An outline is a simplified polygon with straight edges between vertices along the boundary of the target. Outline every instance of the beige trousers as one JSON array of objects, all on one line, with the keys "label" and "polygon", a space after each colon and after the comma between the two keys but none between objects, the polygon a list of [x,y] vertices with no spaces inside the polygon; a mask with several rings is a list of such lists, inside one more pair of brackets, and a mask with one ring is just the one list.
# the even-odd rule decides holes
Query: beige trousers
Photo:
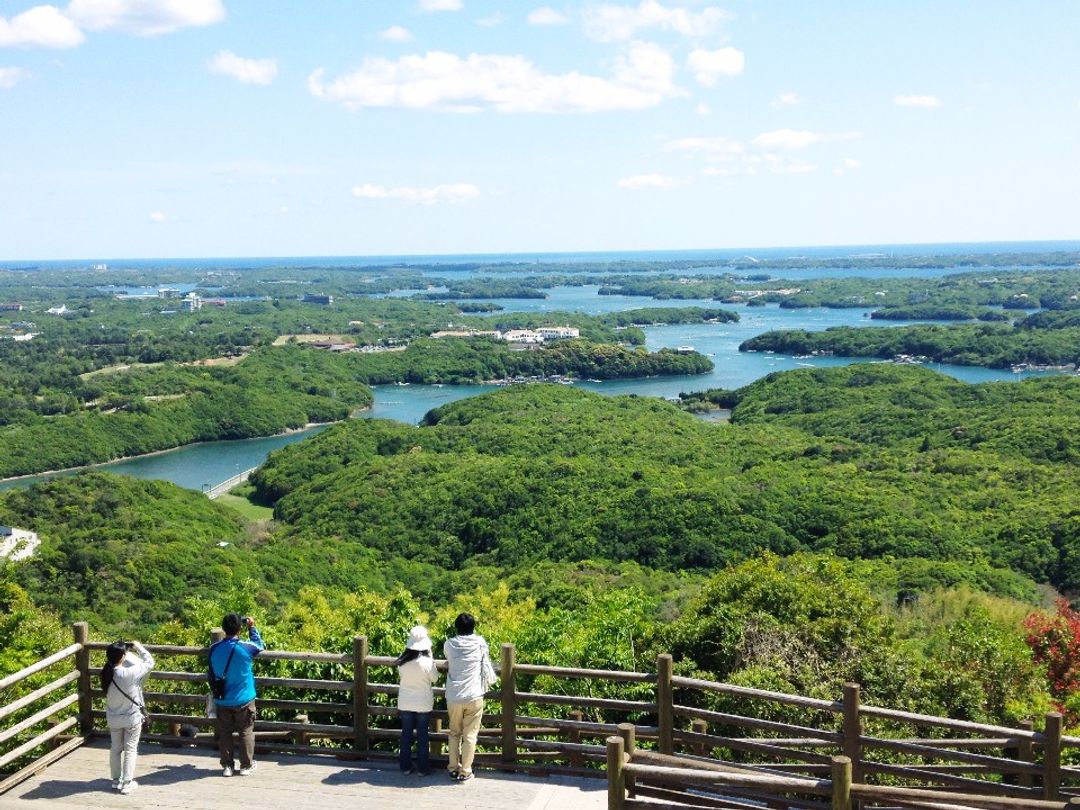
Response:
[{"label": "beige trousers", "polygon": [[484,698],[479,698],[465,703],[451,703],[447,705],[449,720],[449,736],[448,770],[452,772],[456,771],[471,773],[478,735],[480,729],[484,705]]}]

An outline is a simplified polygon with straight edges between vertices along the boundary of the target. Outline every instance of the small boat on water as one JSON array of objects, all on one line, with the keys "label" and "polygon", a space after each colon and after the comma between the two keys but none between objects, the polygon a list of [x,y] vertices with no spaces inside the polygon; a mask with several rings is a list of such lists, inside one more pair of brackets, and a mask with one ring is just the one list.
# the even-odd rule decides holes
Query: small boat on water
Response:
[{"label": "small boat on water", "polygon": [[676,348],[677,353],[693,353],[695,350],[692,345],[681,345]]}]

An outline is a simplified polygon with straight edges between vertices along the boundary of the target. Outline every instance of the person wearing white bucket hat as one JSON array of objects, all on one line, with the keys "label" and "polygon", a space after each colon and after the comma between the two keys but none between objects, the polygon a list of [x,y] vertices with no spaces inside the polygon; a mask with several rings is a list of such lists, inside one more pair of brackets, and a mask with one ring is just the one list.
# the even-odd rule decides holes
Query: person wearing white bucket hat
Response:
[{"label": "person wearing white bucket hat", "polygon": [[405,649],[396,661],[399,677],[398,708],[402,727],[399,765],[402,773],[413,773],[412,752],[414,735],[417,743],[416,770],[422,777],[430,775],[428,730],[430,717],[434,704],[433,685],[439,676],[431,653],[432,643],[425,627],[418,625],[411,629]]}]

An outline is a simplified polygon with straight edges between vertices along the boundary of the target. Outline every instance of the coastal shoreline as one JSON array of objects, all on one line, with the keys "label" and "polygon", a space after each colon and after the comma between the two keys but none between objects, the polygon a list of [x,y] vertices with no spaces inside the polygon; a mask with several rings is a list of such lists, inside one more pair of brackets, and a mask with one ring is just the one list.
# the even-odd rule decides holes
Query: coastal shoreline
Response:
[{"label": "coastal shoreline", "polygon": [[[301,427],[288,429],[278,433],[261,436],[253,436],[236,439],[218,439],[188,443],[174,447],[133,455],[119,457],[106,461],[52,470],[42,471],[4,478],[0,478],[0,485],[17,482],[25,479],[49,476],[55,476],[102,467],[121,462],[164,455],[200,445],[228,441],[244,441],[273,438],[291,435],[310,430],[316,427],[336,424],[346,420],[335,420],[328,422],[310,422]],[[369,409],[356,409],[353,413]]]}]

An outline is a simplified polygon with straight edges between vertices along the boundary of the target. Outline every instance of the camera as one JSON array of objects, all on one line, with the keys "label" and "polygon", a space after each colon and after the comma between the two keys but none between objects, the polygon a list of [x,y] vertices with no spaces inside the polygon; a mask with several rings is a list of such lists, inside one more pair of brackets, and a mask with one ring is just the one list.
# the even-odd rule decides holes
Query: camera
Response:
[{"label": "camera", "polygon": [[253,618],[249,616],[245,616],[241,618],[242,623],[242,627],[246,629],[251,627],[253,623]]},{"label": "camera", "polygon": [[133,650],[136,644],[132,641],[124,641],[123,644],[126,650]]}]

